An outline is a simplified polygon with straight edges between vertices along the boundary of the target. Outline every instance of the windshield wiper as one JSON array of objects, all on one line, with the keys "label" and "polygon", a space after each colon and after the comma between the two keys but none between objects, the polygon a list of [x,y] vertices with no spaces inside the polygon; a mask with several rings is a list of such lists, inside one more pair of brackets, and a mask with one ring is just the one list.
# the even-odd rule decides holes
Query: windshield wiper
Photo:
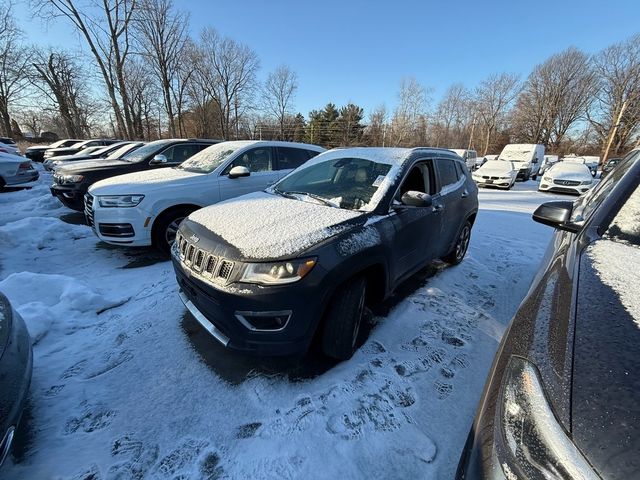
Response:
[{"label": "windshield wiper", "polygon": [[299,195],[300,196],[307,196],[322,203],[324,205],[336,208],[340,208],[339,206],[327,199],[318,195],[307,192],[301,191],[288,191],[284,192],[280,190],[274,188],[275,192],[285,197],[297,199]]}]

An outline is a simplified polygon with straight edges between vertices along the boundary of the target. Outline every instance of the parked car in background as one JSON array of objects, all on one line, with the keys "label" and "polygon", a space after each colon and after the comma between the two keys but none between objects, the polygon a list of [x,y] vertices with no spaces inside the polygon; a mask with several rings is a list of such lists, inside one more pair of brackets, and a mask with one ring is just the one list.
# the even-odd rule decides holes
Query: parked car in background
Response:
[{"label": "parked car in background", "polygon": [[640,304],[637,299],[640,283],[640,255],[640,150],[634,150],[598,186],[575,202],[550,202],[539,207],[532,217],[538,222],[555,227],[556,232],[532,287],[509,326],[500,344],[458,467],[457,479],[588,479],[625,480],[638,477],[638,446],[640,442],[640,327]]},{"label": "parked car in background", "polygon": [[178,165],[196,153],[220,141],[216,140],[196,139],[166,139],[148,143],[126,154],[118,159],[108,160],[88,160],[76,162],[56,168],[50,192],[61,201],[66,207],[79,211],[84,211],[84,197],[91,185],[96,182],[113,176]]},{"label": "parked car in background", "polygon": [[544,155],[544,158],[540,167],[539,171],[539,175],[543,175],[545,171],[546,171],[558,162],[560,159],[558,155]]},{"label": "parked car in background", "polygon": [[92,139],[79,142],[67,147],[50,148],[45,151],[44,156],[44,160],[54,157],[72,155],[77,153],[89,147],[98,146],[105,146],[120,142],[122,140],[106,139]]},{"label": "parked car in background", "polygon": [[99,146],[89,147],[82,150],[73,155],[54,157],[44,160],[43,165],[46,170],[51,171],[60,166],[74,162],[84,160],[115,159],[119,158],[126,153],[144,144],[144,142],[123,141],[107,146]]},{"label": "parked car in background", "polygon": [[5,296],[0,291],[0,468],[10,452],[15,433],[20,421],[29,389],[32,372],[32,353],[31,340],[24,322],[18,313],[14,310]]},{"label": "parked car in background", "polygon": [[529,144],[508,144],[503,149],[498,158],[500,160],[512,161],[518,169],[518,179],[525,181],[531,179],[536,180],[539,172],[540,167],[544,158],[545,149],[543,145]]},{"label": "parked car in background", "polygon": [[21,156],[4,153],[0,153],[0,190],[4,187],[15,187],[28,186],[39,178],[39,174],[34,168],[31,161]]},{"label": "parked car in background", "polygon": [[584,164],[567,162],[559,162],[546,172],[543,176],[538,188],[539,191],[559,193],[567,193],[580,195],[586,192],[594,186],[595,182],[588,167]]},{"label": "parked car in background", "polygon": [[463,149],[449,149],[461,157],[462,157],[470,171],[474,170],[476,167],[477,153],[475,150]]},{"label": "parked car in background", "polygon": [[599,164],[599,157],[578,156],[574,155],[570,155],[563,157],[562,161],[566,163],[583,164],[587,166],[593,177],[595,177],[597,173],[597,169]]},{"label": "parked car in background", "polygon": [[31,160],[35,162],[42,162],[44,159],[45,150],[66,147],[82,142],[82,140],[78,139],[64,139],[53,143],[49,145],[37,145],[30,147],[25,150],[25,156]]},{"label": "parked car in background", "polygon": [[513,162],[500,160],[492,160],[487,162],[472,174],[472,177],[478,186],[496,187],[510,189],[515,185],[518,169]]},{"label": "parked car in background", "polygon": [[605,177],[608,174],[613,170],[615,166],[619,164],[622,159],[623,158],[612,158],[607,161],[603,167],[601,175],[601,178]]},{"label": "parked car in background", "polygon": [[101,240],[112,244],[136,246],[153,245],[167,253],[175,238],[175,234],[181,221],[194,210],[234,197],[264,189],[323,151],[321,147],[307,144],[269,141],[234,141],[218,143],[203,150],[176,167],[159,169],[154,172],[139,172],[113,177],[96,183],[89,189],[85,202],[85,210],[87,221]]},{"label": "parked car in background", "polygon": [[319,155],[291,173],[266,191],[249,194],[195,211],[181,223],[172,251],[172,258],[183,302],[194,317],[214,338],[227,347],[262,354],[286,355],[307,350],[317,331],[325,354],[338,359],[348,359],[354,352],[365,305],[385,298],[404,280],[438,257],[457,265],[465,256],[478,207],[477,188],[461,158],[448,150],[427,148],[407,149],[374,148],[333,149]]},{"label": "parked car in background", "polygon": [[12,138],[6,137],[0,137],[0,153],[7,153],[15,155],[21,155],[18,147],[16,143]]}]

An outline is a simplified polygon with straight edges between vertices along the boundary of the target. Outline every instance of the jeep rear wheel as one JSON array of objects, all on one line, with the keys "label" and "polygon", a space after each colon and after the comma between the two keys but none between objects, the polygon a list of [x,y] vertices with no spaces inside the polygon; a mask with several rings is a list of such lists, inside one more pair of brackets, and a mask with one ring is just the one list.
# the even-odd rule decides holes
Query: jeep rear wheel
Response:
[{"label": "jeep rear wheel", "polygon": [[348,360],[354,353],[364,313],[366,290],[366,278],[358,277],[339,287],[333,297],[325,315],[322,339],[322,350],[327,356],[341,360]]},{"label": "jeep rear wheel", "polygon": [[152,234],[152,239],[153,245],[165,254],[169,254],[171,246],[175,240],[176,233],[180,224],[194,209],[184,208],[170,210],[161,214],[154,224]]}]

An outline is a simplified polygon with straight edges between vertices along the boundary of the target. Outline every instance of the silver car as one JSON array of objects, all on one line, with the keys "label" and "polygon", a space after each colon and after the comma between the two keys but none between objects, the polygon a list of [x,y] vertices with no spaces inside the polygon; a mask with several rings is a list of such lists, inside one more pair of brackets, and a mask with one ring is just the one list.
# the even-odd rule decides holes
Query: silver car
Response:
[{"label": "silver car", "polygon": [[0,152],[0,189],[6,186],[14,187],[27,186],[32,182],[36,181],[39,177],[38,171],[34,169],[31,161],[21,156],[14,155]]}]

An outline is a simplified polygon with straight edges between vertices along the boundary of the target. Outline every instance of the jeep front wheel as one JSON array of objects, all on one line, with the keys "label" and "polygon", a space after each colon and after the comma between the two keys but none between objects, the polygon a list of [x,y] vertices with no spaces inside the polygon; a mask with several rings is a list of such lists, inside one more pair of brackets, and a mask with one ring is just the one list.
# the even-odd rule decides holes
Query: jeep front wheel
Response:
[{"label": "jeep front wheel", "polygon": [[341,360],[348,360],[354,353],[364,313],[366,289],[366,278],[358,277],[339,287],[333,297],[325,315],[324,328],[322,339],[322,350],[327,356]]}]

